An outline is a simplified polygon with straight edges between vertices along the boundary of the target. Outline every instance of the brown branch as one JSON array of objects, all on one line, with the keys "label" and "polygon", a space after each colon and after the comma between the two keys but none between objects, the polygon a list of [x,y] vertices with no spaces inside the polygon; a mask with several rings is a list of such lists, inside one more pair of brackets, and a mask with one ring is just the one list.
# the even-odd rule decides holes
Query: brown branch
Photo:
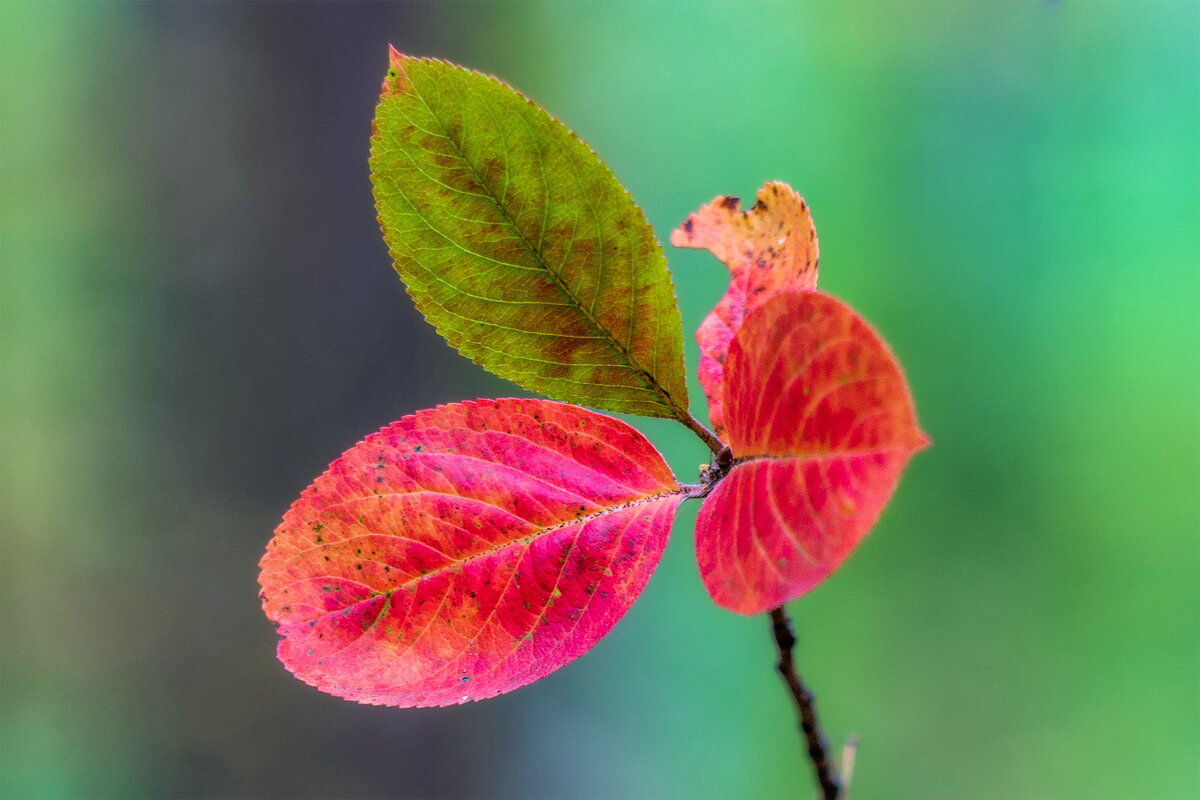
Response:
[{"label": "brown branch", "polygon": [[798,712],[800,727],[804,735],[810,760],[824,800],[838,800],[841,789],[828,756],[827,745],[816,716],[815,698],[802,683],[795,667],[793,652],[796,640],[788,617],[782,606],[769,612],[774,636],[779,652],[777,668],[791,693]]}]

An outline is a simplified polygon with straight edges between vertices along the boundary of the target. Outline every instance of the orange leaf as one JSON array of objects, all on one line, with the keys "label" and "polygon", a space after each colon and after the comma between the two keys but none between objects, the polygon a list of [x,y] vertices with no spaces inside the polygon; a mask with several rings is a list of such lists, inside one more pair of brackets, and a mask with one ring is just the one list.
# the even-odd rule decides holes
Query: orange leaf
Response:
[{"label": "orange leaf", "polygon": [[815,231],[807,205],[801,196],[783,182],[768,182],[758,192],[756,204],[748,211],[739,211],[740,198],[728,196],[719,197],[693,214],[671,234],[671,244],[677,247],[707,249],[726,265],[731,273],[731,282],[727,292],[698,328],[697,337],[701,352],[699,377],[709,405],[710,417],[717,435],[724,439],[726,423],[721,392],[723,366],[730,343],[746,315],[781,291],[816,289],[818,267],[818,246]]}]

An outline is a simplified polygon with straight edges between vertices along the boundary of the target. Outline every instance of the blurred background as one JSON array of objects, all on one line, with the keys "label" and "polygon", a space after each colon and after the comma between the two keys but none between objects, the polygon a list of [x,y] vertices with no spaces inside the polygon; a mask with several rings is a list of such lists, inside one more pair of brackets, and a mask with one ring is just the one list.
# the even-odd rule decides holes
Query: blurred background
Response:
[{"label": "blurred background", "polygon": [[[660,237],[717,193],[751,196],[764,179],[786,179],[809,199],[822,243],[822,288],[849,301],[882,331],[906,367],[932,448],[916,457],[881,523],[839,574],[793,605],[799,658],[835,747],[852,731],[862,739],[852,793],[861,798],[1198,798],[1200,781],[1200,3],[1188,2],[540,2],[363,4],[4,2],[0,7],[2,559],[0,563],[0,794],[7,798],[244,797],[784,798],[814,795],[765,620],[734,617],[707,601],[691,552],[695,504],[684,506],[662,566],[627,618],[586,657],[537,684],[488,702],[438,710],[379,709],[327,697],[293,679],[274,658],[275,637],[257,602],[257,562],[278,518],[301,489],[347,446],[401,415],[442,402],[517,392],[451,352],[415,312],[391,269],[374,217],[367,172],[368,131],[389,44],[499,75],[558,115],[604,157],[646,211]],[[670,250],[693,368],[692,331],[725,288],[725,269],[704,252]],[[678,424],[637,422],[688,480],[706,451]]]}]

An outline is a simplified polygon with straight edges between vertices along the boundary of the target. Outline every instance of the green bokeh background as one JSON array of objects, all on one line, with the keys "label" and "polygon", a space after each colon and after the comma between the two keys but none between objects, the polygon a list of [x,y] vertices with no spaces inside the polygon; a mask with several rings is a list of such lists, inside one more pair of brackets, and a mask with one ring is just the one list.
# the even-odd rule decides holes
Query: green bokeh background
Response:
[{"label": "green bokeh background", "polygon": [[[541,682],[499,699],[445,710],[378,710],[326,697],[292,679],[273,658],[274,637],[256,602],[256,562],[282,510],[331,459],[368,431],[423,406],[515,391],[452,354],[421,321],[391,273],[373,218],[366,171],[367,132],[388,43],[500,75],[560,116],[603,156],[645,209],[661,238],[693,209],[722,192],[750,196],[765,179],[786,179],[811,202],[822,245],[822,288],[851,302],[883,332],[906,367],[933,448],[916,457],[883,520],[842,572],[791,607],[800,637],[798,656],[834,743],[861,738],[852,795],[862,798],[1200,798],[1200,6],[1197,2],[1021,2],[254,4],[5,3],[0,4],[0,303],[3,547],[0,565],[0,795],[7,797],[812,797],[787,698],[772,671],[767,623],[718,611],[703,594],[690,546],[695,507],[685,506],[661,568],[629,616],[586,657]],[[723,291],[723,269],[703,252],[669,251],[688,336]],[[677,425],[638,423],[689,479],[705,450]]]}]

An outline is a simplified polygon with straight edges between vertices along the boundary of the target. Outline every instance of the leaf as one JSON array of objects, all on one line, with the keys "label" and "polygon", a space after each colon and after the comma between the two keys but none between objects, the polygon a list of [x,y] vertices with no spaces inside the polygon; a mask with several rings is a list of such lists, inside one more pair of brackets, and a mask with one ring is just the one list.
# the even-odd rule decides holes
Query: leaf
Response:
[{"label": "leaf", "polygon": [[726,293],[698,328],[697,337],[701,353],[698,373],[709,407],[710,419],[718,436],[725,439],[725,417],[721,394],[723,365],[731,341],[746,315],[781,291],[816,289],[819,257],[817,238],[808,207],[803,198],[783,182],[768,182],[758,191],[756,204],[748,211],[740,211],[740,198],[722,195],[687,218],[671,235],[671,244],[677,247],[707,249],[729,268],[732,280]]},{"label": "leaf", "polygon": [[703,502],[697,521],[697,555],[704,584],[717,605],[742,614],[762,613],[806,593],[841,565],[874,524],[893,491],[909,458],[929,443],[918,426],[909,389],[900,368],[885,343],[852,309],[830,296],[815,291],[779,293],[747,316],[731,345],[725,367],[724,391],[729,440],[735,466]]},{"label": "leaf", "polygon": [[260,565],[263,607],[281,635],[278,657],[298,678],[328,693],[364,703],[399,706],[438,706],[498,695],[539,679],[585,652],[611,629],[644,587],[663,550],[676,508],[684,495],[661,456],[641,434],[621,421],[570,405],[530,398],[456,403],[406,417],[352,447],[309,487],[283,518]]},{"label": "leaf", "polygon": [[680,315],[662,251],[639,208],[597,156],[559,121],[502,82],[440,61],[412,58],[393,51],[374,125],[371,150],[372,181],[382,229],[396,267],[419,309],[451,345],[483,367],[528,389],[558,399],[619,412],[684,419],[688,416]]}]

